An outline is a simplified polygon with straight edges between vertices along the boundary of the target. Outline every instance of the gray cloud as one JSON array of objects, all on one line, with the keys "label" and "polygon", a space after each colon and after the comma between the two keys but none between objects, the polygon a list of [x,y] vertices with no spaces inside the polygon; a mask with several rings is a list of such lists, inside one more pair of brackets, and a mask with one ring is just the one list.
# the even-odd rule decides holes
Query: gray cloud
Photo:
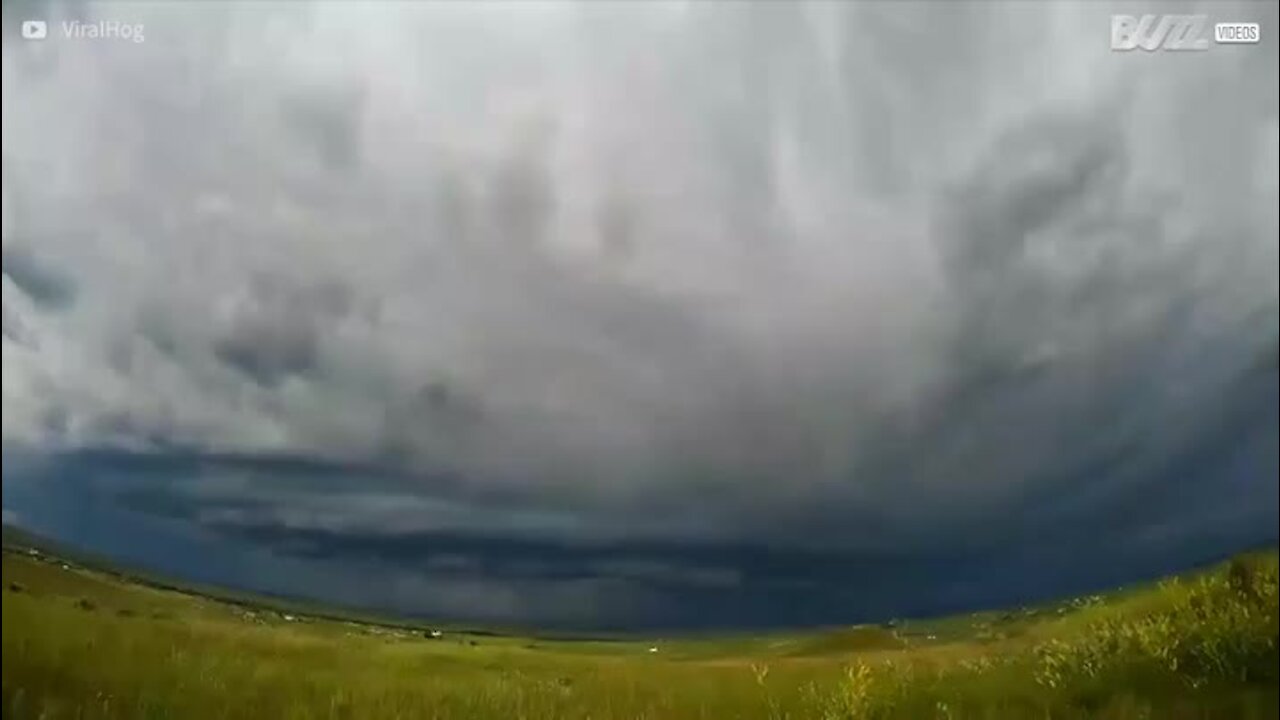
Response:
[{"label": "gray cloud", "polygon": [[50,267],[33,255],[29,249],[14,242],[13,247],[6,247],[3,256],[3,275],[37,305],[52,308],[63,308],[74,300],[74,287],[68,278],[64,277],[54,268]]},{"label": "gray cloud", "polygon": [[[290,454],[395,468],[405,500],[379,510],[378,521],[413,529],[438,501],[480,509],[459,511],[450,530],[512,533],[538,517],[554,536],[607,535],[610,527],[638,537],[751,540],[881,553],[906,548],[1016,542],[1026,528],[990,520],[1059,505],[1063,526],[1102,514],[1119,528],[1149,532],[1151,527],[1191,525],[1197,509],[1180,498],[1176,460],[1192,455],[1235,468],[1226,448],[1241,443],[1265,464],[1275,446],[1214,432],[1228,416],[1237,428],[1267,427],[1268,412],[1247,399],[1273,380],[1277,328],[1276,16],[1271,4],[1203,4],[1205,11],[1232,20],[1260,20],[1260,46],[1215,47],[1208,54],[1113,54],[1106,50],[1110,16],[1145,5],[693,4],[689,6],[90,5],[83,12],[147,23],[147,42],[7,44],[4,51],[4,437],[8,444],[63,451],[85,445]],[[379,495],[352,478],[342,504],[304,516],[336,532],[361,525],[362,494]],[[1270,479],[1251,472],[1221,514],[1275,496]],[[1144,531],[1111,512],[1141,496],[1158,508]],[[267,514],[282,526],[305,492]]]}]

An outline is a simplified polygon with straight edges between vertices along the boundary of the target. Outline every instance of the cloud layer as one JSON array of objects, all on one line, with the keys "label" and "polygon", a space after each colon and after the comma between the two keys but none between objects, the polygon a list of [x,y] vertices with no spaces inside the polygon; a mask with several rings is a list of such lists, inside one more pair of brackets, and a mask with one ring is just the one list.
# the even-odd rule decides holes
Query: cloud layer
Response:
[{"label": "cloud layer", "polygon": [[[515,553],[501,542],[532,542],[551,566],[648,568],[696,548],[748,547],[858,559],[1055,553],[1085,535],[1135,547],[1134,573],[1195,547],[1219,548],[1276,537],[1277,125],[1275,5],[1204,3],[1214,19],[1262,22],[1264,43],[1193,53],[1110,53],[1111,12],[1170,12],[1190,6],[1078,4],[464,4],[114,4],[41,6],[48,16],[144,22],[146,42],[15,39],[19,10],[4,12],[3,430],[6,476],[42,477],[101,448],[210,469],[200,486],[154,482],[126,496],[213,533],[286,552],[293,541],[405,562],[458,537],[457,566]],[[680,562],[679,578],[733,580],[753,563]],[[559,549],[621,545],[661,549],[569,558]],[[655,612],[632,586],[635,617]]]}]

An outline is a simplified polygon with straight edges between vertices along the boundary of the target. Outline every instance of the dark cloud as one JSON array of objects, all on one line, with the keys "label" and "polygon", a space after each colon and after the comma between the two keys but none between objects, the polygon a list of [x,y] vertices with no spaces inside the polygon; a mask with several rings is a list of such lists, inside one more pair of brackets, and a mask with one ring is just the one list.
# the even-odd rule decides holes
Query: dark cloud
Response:
[{"label": "dark cloud", "polygon": [[[1162,471],[1162,481],[1121,498],[1071,495],[1028,497],[1016,513],[985,518],[983,532],[958,539],[944,526],[923,546],[857,550],[797,545],[765,533],[756,538],[682,538],[675,532],[649,532],[634,518],[614,517],[588,531],[589,522],[557,522],[553,512],[506,506],[498,498],[473,498],[464,482],[410,476],[376,467],[335,464],[309,458],[216,455],[187,451],[139,454],[112,450],[83,451],[58,457],[5,454],[6,500],[32,527],[92,545],[106,543],[136,562],[186,575],[191,555],[170,552],[170,537],[198,536],[202,555],[212,556],[215,569],[200,571],[203,580],[276,592],[304,592],[326,600],[412,613],[448,613],[460,620],[584,630],[755,627],[840,623],[1030,601],[1166,572],[1241,548],[1276,541],[1274,505],[1240,503],[1240,498],[1275,497],[1277,412],[1238,410],[1236,420],[1251,416],[1254,428],[1245,431],[1227,419],[1222,433],[1232,440],[1187,450]],[[349,592],[352,581],[373,577],[404,592]],[[454,602],[464,592],[525,599],[519,603]],[[147,542],[123,547],[113,535],[122,522]],[[233,558],[265,551],[249,572]],[[831,532],[818,521],[809,532]],[[278,576],[269,567],[297,569]],[[297,582],[309,572],[325,578]]]}]

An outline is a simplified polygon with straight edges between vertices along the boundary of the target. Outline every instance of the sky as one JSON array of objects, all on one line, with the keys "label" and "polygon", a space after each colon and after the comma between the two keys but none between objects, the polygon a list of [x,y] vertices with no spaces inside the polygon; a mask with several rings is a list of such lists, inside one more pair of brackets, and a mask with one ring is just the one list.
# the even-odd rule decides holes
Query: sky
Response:
[{"label": "sky", "polygon": [[[1022,602],[1147,578],[1277,539],[1279,134],[1275,3],[940,2],[387,3],[32,2],[3,5],[3,490],[5,522],[179,578],[431,617],[578,629],[766,627],[842,623]],[[1209,22],[1260,22],[1263,41],[1192,52],[1110,50],[1112,13],[1207,13]],[[116,21],[130,37],[68,37],[71,29]],[[23,40],[22,21],[47,19],[48,38]]]}]

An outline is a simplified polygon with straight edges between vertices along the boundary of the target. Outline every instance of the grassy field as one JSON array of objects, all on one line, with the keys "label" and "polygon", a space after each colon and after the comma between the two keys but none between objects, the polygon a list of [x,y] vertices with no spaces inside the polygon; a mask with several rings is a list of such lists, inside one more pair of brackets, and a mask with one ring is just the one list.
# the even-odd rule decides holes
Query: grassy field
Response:
[{"label": "grassy field", "polygon": [[435,640],[412,628],[306,615],[141,585],[45,555],[7,550],[3,560],[3,718],[473,718],[704,718],[716,720],[735,718],[1276,718],[1280,709],[1280,684],[1277,677],[1277,554],[1249,554],[1207,571],[1135,589],[1034,608],[812,632],[709,639],[549,640],[448,631]]}]

